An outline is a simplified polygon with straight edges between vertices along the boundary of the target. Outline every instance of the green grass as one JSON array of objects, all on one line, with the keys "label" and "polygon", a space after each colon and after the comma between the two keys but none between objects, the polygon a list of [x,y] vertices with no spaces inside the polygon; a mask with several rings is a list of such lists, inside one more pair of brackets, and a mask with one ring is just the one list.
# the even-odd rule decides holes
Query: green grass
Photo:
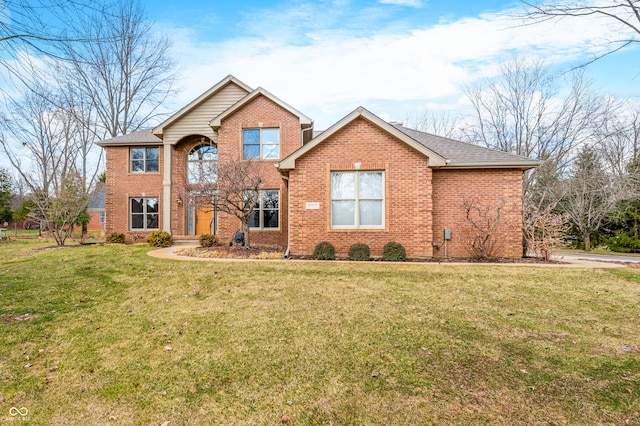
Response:
[{"label": "green grass", "polygon": [[632,269],[601,270],[558,268],[365,262],[180,262],[147,257],[147,246],[93,246],[52,250],[35,250],[52,243],[0,243],[0,424],[11,420],[10,407],[27,407],[29,424],[65,425],[108,424],[278,424],[282,415],[291,416],[290,424],[379,425],[428,424],[640,424],[640,272]]}]

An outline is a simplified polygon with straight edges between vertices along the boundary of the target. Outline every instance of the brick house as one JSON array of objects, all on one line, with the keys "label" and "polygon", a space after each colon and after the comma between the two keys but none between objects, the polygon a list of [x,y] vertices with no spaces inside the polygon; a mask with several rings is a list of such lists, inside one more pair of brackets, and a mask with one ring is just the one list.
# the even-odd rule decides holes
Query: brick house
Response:
[{"label": "brick house", "polygon": [[358,108],[325,131],[315,132],[310,118],[262,88],[252,89],[232,76],[228,76],[168,119],[150,131],[141,131],[100,142],[106,151],[106,232],[123,232],[131,242],[154,230],[166,230],[178,238],[194,237],[204,233],[215,233],[221,241],[229,241],[241,225],[235,216],[197,207],[190,201],[201,165],[221,164],[226,159],[250,159],[260,167],[263,183],[258,207],[251,217],[251,244],[279,246],[294,255],[311,254],[317,242],[330,241],[341,255],[355,242],[368,243],[373,256],[381,255],[383,246],[390,241],[401,242],[411,257],[465,256],[472,233],[463,205],[473,205],[480,216],[495,217],[499,210],[500,222],[494,235],[498,243],[496,255],[519,258],[522,253],[522,172],[539,164],[529,159],[409,129],[399,124],[388,123],[363,108]]}]

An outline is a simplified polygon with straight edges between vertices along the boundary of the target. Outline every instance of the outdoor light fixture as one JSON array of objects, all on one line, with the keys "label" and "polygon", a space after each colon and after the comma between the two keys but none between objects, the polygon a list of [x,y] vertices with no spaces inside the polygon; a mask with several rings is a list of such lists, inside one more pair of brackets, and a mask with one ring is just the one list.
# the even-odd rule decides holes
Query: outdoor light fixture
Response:
[{"label": "outdoor light fixture", "polygon": [[183,204],[183,201],[181,195],[178,195],[177,199],[177,203],[180,208]]}]

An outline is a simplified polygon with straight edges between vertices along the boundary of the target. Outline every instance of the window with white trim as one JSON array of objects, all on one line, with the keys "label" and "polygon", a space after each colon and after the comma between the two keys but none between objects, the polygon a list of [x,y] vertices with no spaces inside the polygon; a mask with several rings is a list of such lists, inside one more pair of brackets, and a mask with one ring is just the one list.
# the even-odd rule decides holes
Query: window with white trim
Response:
[{"label": "window with white trim", "polygon": [[132,173],[159,172],[159,147],[132,147],[130,150],[130,170]]},{"label": "window with white trim", "polygon": [[350,171],[348,172],[331,172],[331,228],[359,229],[384,228],[384,171]]},{"label": "window with white trim", "polygon": [[280,154],[279,149],[280,144],[279,137],[279,128],[251,128],[249,129],[243,129],[243,159],[278,159]]},{"label": "window with white trim", "polygon": [[158,197],[142,197],[138,198],[130,198],[130,230],[157,230],[159,223],[159,208]]},{"label": "window with white trim", "polygon": [[99,223],[103,224],[106,223],[106,211],[104,210],[99,210]]},{"label": "window with white trim", "polygon": [[259,193],[259,197],[256,206],[249,219],[249,225],[251,229],[279,229],[279,190],[261,190]]}]

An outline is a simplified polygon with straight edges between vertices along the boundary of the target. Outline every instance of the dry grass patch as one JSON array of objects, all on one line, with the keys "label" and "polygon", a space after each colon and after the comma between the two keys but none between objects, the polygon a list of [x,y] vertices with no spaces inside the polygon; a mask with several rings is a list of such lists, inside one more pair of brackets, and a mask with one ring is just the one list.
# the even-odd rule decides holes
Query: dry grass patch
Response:
[{"label": "dry grass patch", "polygon": [[422,264],[295,262],[181,262],[148,258],[145,246],[111,246],[37,252],[25,248],[20,255],[8,255],[1,246],[0,255],[14,259],[0,266],[0,318],[17,318],[29,314],[29,321],[0,321],[0,420],[8,420],[10,407],[27,407],[33,424],[276,424],[289,415],[291,424],[619,424],[640,422],[640,354],[622,349],[640,346],[638,316],[640,297],[640,273],[636,270],[594,270]]}]

